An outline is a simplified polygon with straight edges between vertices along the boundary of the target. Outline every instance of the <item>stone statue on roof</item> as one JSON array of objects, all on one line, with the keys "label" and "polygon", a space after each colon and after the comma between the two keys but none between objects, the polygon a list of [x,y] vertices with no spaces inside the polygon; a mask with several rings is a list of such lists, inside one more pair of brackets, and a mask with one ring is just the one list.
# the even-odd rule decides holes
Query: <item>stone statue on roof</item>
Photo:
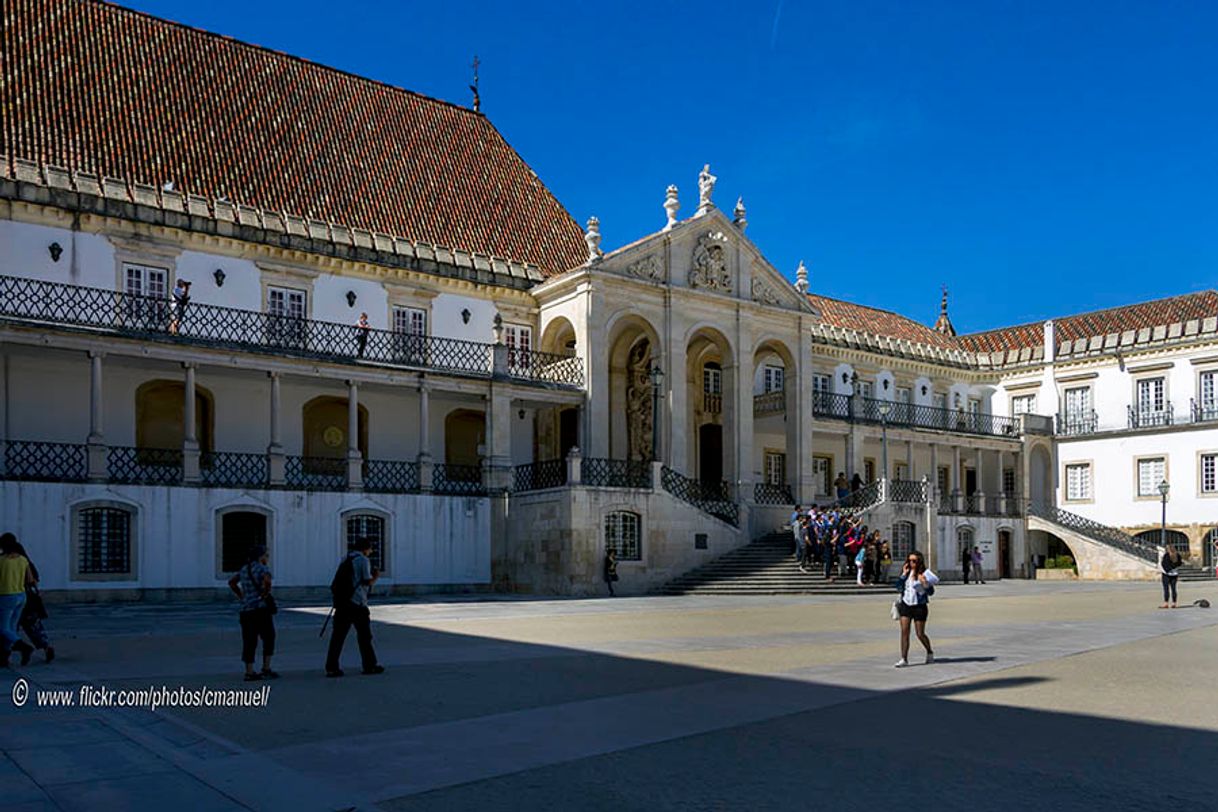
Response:
[{"label": "stone statue on roof", "polygon": [[942,334],[952,337],[956,336],[956,332],[949,318],[947,308],[948,290],[945,284],[942,288],[942,294],[940,314],[935,324],[934,329]]},{"label": "stone statue on roof", "polygon": [[696,214],[701,215],[705,214],[714,208],[712,200],[712,196],[715,184],[717,180],[716,176],[712,175],[709,170],[709,164],[705,164],[699,175],[698,183],[699,189],[699,208]]}]

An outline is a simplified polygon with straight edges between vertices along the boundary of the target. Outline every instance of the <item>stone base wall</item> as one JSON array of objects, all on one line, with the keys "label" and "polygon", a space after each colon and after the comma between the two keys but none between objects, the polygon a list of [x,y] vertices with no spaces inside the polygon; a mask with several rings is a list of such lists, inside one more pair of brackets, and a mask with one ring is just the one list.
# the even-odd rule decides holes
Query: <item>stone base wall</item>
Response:
[{"label": "stone base wall", "polygon": [[[509,500],[505,553],[495,563],[495,589],[527,593],[584,596],[608,595],[602,572],[605,549],[604,516],[615,511],[629,511],[640,515],[641,561],[618,560],[619,581],[614,586],[619,595],[648,594],[668,581],[748,542],[748,533],[709,516],[663,491],[632,489],[570,487],[513,495]],[[698,548],[698,536],[704,536],[705,548]]]},{"label": "stone base wall", "polygon": [[[1062,540],[1069,548],[1075,559],[1079,578],[1083,580],[1155,580],[1160,576],[1156,565],[1107,545],[1096,542],[1063,526],[1052,523],[1035,516],[1028,516],[1028,529],[1048,533]],[[1038,579],[1044,570],[1037,570]]]}]

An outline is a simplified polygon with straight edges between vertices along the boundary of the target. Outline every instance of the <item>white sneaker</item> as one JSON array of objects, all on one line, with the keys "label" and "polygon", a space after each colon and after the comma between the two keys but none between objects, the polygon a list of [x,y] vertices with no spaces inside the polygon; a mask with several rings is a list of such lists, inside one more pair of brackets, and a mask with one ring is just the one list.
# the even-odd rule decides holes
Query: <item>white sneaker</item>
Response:
[{"label": "white sneaker", "polygon": [[925,664],[933,664],[935,660],[933,652],[931,653],[927,653],[925,661]]},{"label": "white sneaker", "polygon": [[908,662],[906,658],[902,658],[896,662],[894,666],[896,668],[903,668],[908,666]]}]

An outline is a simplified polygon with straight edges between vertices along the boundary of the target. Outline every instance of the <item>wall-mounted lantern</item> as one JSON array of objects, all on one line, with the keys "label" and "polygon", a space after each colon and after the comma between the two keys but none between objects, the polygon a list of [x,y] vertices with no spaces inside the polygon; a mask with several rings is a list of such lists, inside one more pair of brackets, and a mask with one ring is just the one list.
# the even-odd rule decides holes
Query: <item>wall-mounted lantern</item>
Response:
[{"label": "wall-mounted lantern", "polygon": [[464,324],[468,324],[472,315],[470,309],[466,308],[461,311],[461,316]]},{"label": "wall-mounted lantern", "polygon": [[48,250],[53,262],[58,262],[63,251],[62,246],[57,242],[53,242],[48,246]]},{"label": "wall-mounted lantern", "polygon": [[346,294],[346,299],[348,303],[349,307],[354,307],[357,300],[357,294],[353,291],[349,290]]},{"label": "wall-mounted lantern", "polygon": [[217,287],[222,287],[226,277],[225,271],[221,268],[218,268],[212,273]]}]

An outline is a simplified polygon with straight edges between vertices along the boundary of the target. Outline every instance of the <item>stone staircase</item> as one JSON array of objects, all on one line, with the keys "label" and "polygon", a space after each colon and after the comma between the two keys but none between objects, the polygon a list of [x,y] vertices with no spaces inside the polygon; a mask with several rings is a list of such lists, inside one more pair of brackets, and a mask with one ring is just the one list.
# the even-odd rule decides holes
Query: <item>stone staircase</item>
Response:
[{"label": "stone staircase", "polygon": [[884,594],[892,590],[883,586],[857,586],[853,578],[843,578],[831,583],[825,580],[822,567],[816,566],[811,573],[801,573],[793,557],[793,542],[790,530],[780,529],[761,537],[665,584],[659,594],[676,595],[765,595],[788,594]]}]

